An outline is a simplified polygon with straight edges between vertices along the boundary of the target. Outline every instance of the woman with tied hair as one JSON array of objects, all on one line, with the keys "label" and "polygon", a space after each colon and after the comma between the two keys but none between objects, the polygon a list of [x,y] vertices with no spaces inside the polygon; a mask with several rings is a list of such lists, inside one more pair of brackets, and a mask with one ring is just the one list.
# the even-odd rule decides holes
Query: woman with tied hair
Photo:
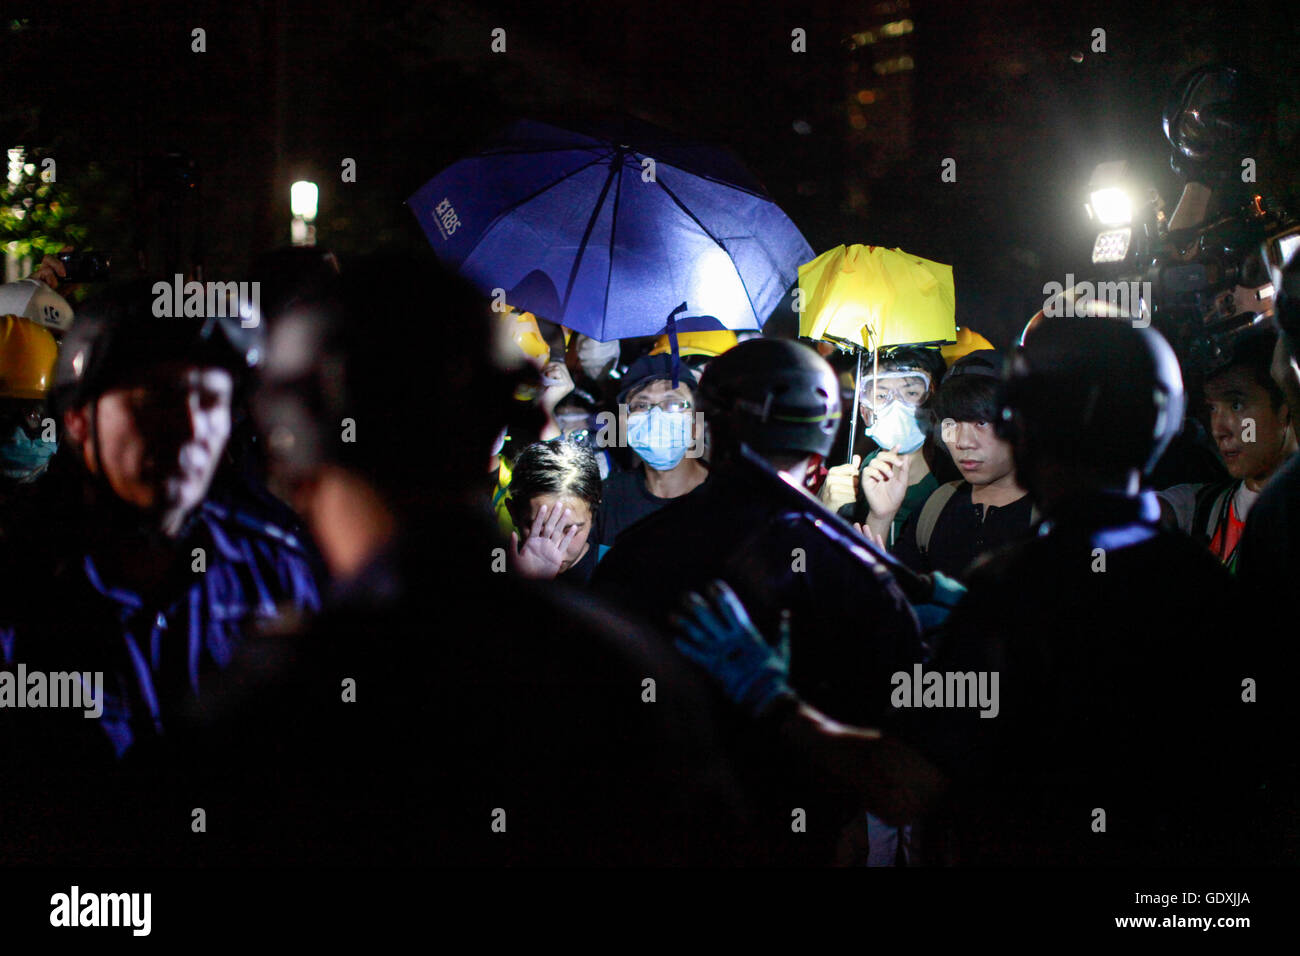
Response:
[{"label": "woman with tied hair", "polygon": [[592,528],[601,498],[601,478],[596,458],[589,449],[570,441],[557,439],[531,444],[516,459],[509,490],[508,508],[515,527],[522,530],[522,542],[519,532],[511,532],[511,552],[516,570],[525,577],[541,579],[558,579],[583,586],[589,581],[597,560],[597,550],[591,543]]}]

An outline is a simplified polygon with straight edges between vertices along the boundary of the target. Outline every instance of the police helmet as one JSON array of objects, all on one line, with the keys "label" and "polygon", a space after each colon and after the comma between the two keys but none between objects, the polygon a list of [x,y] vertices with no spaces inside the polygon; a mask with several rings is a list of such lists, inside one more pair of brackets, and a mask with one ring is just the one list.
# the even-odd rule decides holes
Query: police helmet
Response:
[{"label": "police helmet", "polygon": [[80,310],[61,347],[54,377],[53,398],[60,412],[83,405],[140,370],[162,362],[180,360],[227,368],[236,376],[259,363],[262,353],[260,321],[242,319],[237,310],[219,310],[236,314],[168,317],[165,309],[157,308],[159,297],[150,281],[131,281],[105,291]]},{"label": "police helmet", "polygon": [[717,444],[724,447],[730,442],[744,442],[759,453],[800,452],[827,455],[834,444],[841,418],[840,387],[832,367],[811,349],[795,341],[763,338],[740,343],[715,359],[702,378],[698,394],[699,404]]},{"label": "police helmet", "polygon": [[1023,443],[1030,455],[1046,453],[1065,462],[1136,468],[1147,474],[1182,427],[1185,401],[1181,372],[1172,347],[1155,329],[1109,319],[1044,317],[1026,333],[1022,346],[1010,356],[1004,378],[997,431],[1004,440]]}]

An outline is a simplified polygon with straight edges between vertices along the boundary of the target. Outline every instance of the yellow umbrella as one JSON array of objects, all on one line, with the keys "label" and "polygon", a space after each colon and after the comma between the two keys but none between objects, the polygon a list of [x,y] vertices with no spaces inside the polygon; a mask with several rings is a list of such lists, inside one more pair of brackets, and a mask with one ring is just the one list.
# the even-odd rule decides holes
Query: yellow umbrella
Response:
[{"label": "yellow umbrella", "polygon": [[[878,375],[879,348],[898,345],[956,342],[955,291],[951,267],[894,249],[857,244],[838,246],[799,267],[800,336],[856,348],[858,361],[856,382],[861,384],[863,349],[872,351]],[[848,456],[851,462],[857,426],[858,402],[853,403]]]},{"label": "yellow umbrella", "polygon": [[951,267],[894,249],[856,244],[837,246],[798,268],[801,299],[800,335],[873,350],[892,345],[954,342],[956,337],[955,314],[955,291]]}]

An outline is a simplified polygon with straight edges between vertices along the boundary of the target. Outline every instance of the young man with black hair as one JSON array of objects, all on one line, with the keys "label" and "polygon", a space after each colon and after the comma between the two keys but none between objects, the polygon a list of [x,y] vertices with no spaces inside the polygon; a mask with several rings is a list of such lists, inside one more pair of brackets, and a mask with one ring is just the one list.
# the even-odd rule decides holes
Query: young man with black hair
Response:
[{"label": "young man with black hair", "polygon": [[[892,549],[896,557],[920,572],[938,571],[960,579],[977,556],[1028,535],[1034,517],[1032,502],[1017,480],[1011,445],[994,434],[1001,358],[994,350],[975,351],[954,363],[941,384],[935,406],[941,437],[964,479],[940,485],[906,521]],[[874,500],[889,499],[890,506],[902,496],[885,481],[883,487],[869,486],[866,493]],[[892,513],[882,516],[892,521]]]},{"label": "young man with black hair", "polygon": [[1230,478],[1218,483],[1176,485],[1159,493],[1164,520],[1208,546],[1230,571],[1235,572],[1238,549],[1249,513],[1264,487],[1298,448],[1289,409],[1282,391],[1269,375],[1278,333],[1269,327],[1247,330],[1232,344],[1228,359],[1208,376],[1204,389],[1211,433]]}]

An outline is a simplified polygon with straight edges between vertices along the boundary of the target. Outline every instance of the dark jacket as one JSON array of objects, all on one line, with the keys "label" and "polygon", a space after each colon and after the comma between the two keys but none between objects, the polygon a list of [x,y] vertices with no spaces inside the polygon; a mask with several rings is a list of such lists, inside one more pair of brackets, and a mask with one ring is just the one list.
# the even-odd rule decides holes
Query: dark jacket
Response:
[{"label": "dark jacket", "polygon": [[714,578],[724,579],[744,602],[760,632],[775,642],[783,610],[790,612],[791,683],[805,699],[838,719],[867,724],[878,720],[886,708],[892,673],[920,658],[917,618],[891,575],[862,548],[848,545],[824,527],[830,514],[811,496],[801,494],[743,461],[715,470],[701,486],[626,530],[597,567],[592,586],[648,620],[666,625],[688,591],[702,591]]},{"label": "dark jacket", "polygon": [[[930,823],[930,861],[982,865],[1189,865],[1249,859],[1248,800],[1258,778],[1257,713],[1242,698],[1242,679],[1258,673],[1250,635],[1240,627],[1233,580],[1203,548],[1158,527],[1159,509],[1151,492],[1136,498],[1101,494],[1068,502],[1054,513],[1043,535],[1009,546],[976,565],[969,578],[969,592],[948,620],[930,670],[943,674],[998,673],[1000,694],[997,717],[984,718],[972,707],[899,710],[901,732],[940,765],[953,781],[947,810]],[[1105,811],[1104,830],[1098,830],[1097,811]]]}]

